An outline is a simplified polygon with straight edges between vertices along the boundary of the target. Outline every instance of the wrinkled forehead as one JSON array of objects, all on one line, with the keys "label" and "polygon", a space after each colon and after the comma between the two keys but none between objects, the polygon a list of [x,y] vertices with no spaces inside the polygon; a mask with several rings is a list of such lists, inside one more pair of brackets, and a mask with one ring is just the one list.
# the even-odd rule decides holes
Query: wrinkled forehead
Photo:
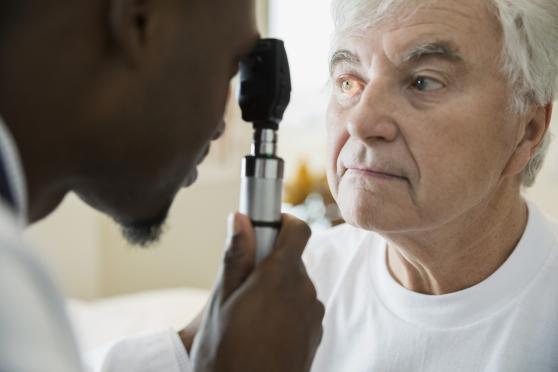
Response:
[{"label": "wrinkled forehead", "polygon": [[335,26],[334,38],[350,35],[361,35],[381,24],[389,22],[396,24],[402,23],[414,17],[418,13],[425,14],[432,10],[444,10],[451,12],[460,13],[464,16],[472,19],[476,22],[490,22],[493,26],[497,26],[496,18],[492,16],[493,5],[491,0],[366,0],[332,0],[332,14]]},{"label": "wrinkled forehead", "polygon": [[373,27],[383,19],[390,17],[401,17],[410,12],[408,9],[415,9],[426,1],[410,0],[333,0],[332,5],[332,14],[334,21],[336,34],[351,33],[357,33]]},{"label": "wrinkled forehead", "polygon": [[435,44],[439,51],[450,51],[454,54],[477,59],[484,54],[493,59],[498,57],[502,48],[501,32],[499,23],[490,8],[491,0],[334,0],[332,9],[335,22],[335,30],[331,48],[331,55],[338,50],[352,49],[348,46],[356,40],[365,48],[381,38],[383,45],[389,45],[389,49],[416,48],[424,44],[430,50]]}]

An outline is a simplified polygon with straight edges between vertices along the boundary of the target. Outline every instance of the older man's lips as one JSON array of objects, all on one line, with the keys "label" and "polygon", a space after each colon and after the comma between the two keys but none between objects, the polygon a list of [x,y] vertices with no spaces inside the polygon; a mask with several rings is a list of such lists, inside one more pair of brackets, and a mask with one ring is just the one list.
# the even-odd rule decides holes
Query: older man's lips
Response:
[{"label": "older man's lips", "polygon": [[401,181],[405,180],[405,178],[401,176],[393,174],[387,171],[376,169],[371,169],[363,167],[348,167],[345,172],[345,175],[356,175],[372,177],[378,179],[384,180]]}]

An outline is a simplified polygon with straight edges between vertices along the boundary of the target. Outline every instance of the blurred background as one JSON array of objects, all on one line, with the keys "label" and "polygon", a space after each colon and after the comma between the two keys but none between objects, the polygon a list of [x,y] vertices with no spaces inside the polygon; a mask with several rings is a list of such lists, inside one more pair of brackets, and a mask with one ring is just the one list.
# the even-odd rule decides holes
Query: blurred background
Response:
[{"label": "blurred background", "polygon": [[[65,296],[82,300],[92,300],[143,291],[187,287],[205,290],[211,288],[215,279],[225,240],[227,215],[238,208],[240,158],[249,152],[251,136],[251,126],[241,121],[235,95],[232,94],[227,111],[227,131],[224,137],[213,145],[211,154],[201,168],[198,183],[180,193],[171,211],[165,235],[158,245],[149,249],[129,247],[121,237],[118,227],[109,219],[86,206],[71,194],[53,215],[30,228],[27,233],[29,239],[36,242],[37,249],[57,281]],[[285,209],[309,220],[316,231],[337,222],[338,217],[324,182],[325,132],[324,115],[327,100],[328,48],[332,29],[329,12],[329,3],[322,0],[257,0],[261,35],[284,39],[291,62],[293,89],[293,97],[280,133],[279,153],[286,161],[286,202]],[[558,145],[554,143],[536,186],[527,192],[527,196],[539,204],[542,209],[558,219]],[[554,120],[554,132],[558,127],[558,113]]]}]

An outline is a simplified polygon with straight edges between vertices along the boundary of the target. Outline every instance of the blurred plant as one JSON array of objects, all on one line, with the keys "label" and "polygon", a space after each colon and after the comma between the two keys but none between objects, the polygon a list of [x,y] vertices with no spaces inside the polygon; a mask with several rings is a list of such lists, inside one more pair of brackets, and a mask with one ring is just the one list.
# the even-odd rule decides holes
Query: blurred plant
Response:
[{"label": "blurred plant", "polygon": [[284,212],[292,214],[308,223],[313,230],[322,230],[343,223],[339,210],[331,193],[327,182],[327,178],[324,172],[318,175],[312,174],[306,162],[303,161],[298,164],[295,178],[286,183],[284,193],[284,204],[283,208]]}]

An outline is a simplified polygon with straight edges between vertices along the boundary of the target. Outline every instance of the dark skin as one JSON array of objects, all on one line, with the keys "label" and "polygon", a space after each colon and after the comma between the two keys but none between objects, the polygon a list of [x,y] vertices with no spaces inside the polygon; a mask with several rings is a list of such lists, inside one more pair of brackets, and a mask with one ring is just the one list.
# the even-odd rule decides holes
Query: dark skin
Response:
[{"label": "dark skin", "polygon": [[254,268],[255,238],[249,219],[245,216],[236,214],[237,232],[228,240],[224,263],[218,284],[203,316],[180,335],[188,341],[192,331],[200,330],[195,339],[191,353],[195,371],[202,372],[217,371],[221,372],[252,371],[280,372],[291,371],[309,371],[318,345],[322,336],[321,320],[324,314],[324,307],[315,299],[316,293],[300,258],[305,247],[305,240],[311,236],[307,225],[289,216],[283,216],[283,226],[273,253]]},{"label": "dark skin", "polygon": [[[212,138],[219,134],[229,81],[236,71],[236,60],[254,44],[257,37],[255,25],[244,20],[253,18],[252,1],[244,0],[235,7],[225,1],[163,1],[100,0],[92,2],[82,1],[46,6],[39,15],[31,9],[25,15],[25,32],[12,32],[3,41],[0,96],[1,112],[17,141],[25,167],[30,199],[29,220],[34,222],[49,214],[69,191],[75,191],[95,207],[124,222],[151,219],[164,213],[175,195],[189,178]],[[213,17],[224,21],[216,24]]]},{"label": "dark skin", "polygon": [[[196,167],[207,151],[210,141],[218,137],[224,129],[221,123],[230,79],[236,73],[239,59],[251,49],[258,37],[254,14],[254,0],[14,0],[15,5],[7,23],[2,21],[0,31],[0,112],[16,142],[24,168],[28,189],[28,218],[32,223],[50,214],[70,191],[76,192],[87,203],[125,225],[148,221],[162,222],[177,192],[195,180]],[[237,215],[235,234],[230,240],[218,288],[209,307],[192,356],[198,371],[259,371],[265,365],[267,371],[308,371],[321,335],[323,308],[305,271],[300,257],[309,237],[307,225],[287,216],[274,254],[255,267],[253,231],[247,217]],[[190,347],[196,327],[180,332],[186,347]],[[254,345],[258,345],[258,353],[253,353]]]}]

